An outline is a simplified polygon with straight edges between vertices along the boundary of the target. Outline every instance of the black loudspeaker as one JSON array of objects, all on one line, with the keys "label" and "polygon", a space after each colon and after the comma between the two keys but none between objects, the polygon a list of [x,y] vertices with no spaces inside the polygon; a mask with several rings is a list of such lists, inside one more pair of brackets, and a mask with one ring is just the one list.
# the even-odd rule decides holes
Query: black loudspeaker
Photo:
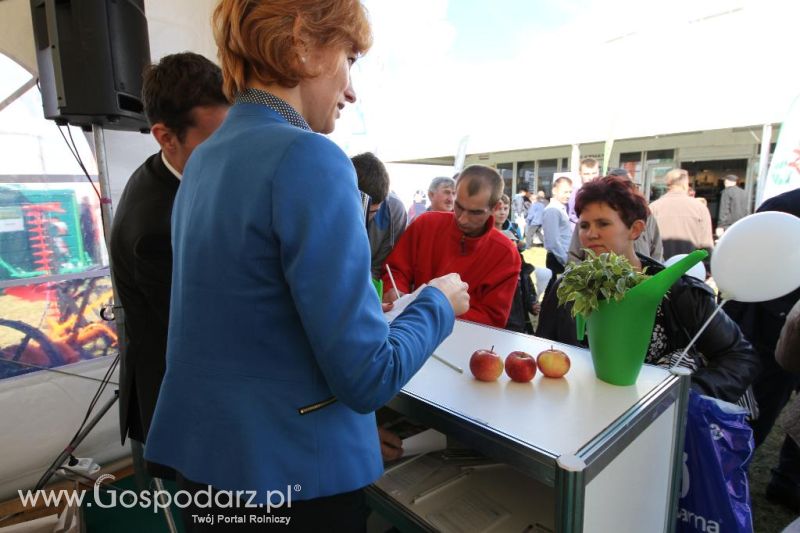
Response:
[{"label": "black loudspeaker", "polygon": [[95,123],[111,129],[137,131],[146,131],[148,127],[141,96],[143,70],[150,62],[149,36],[143,0],[30,0],[40,84],[45,118],[86,128]]}]

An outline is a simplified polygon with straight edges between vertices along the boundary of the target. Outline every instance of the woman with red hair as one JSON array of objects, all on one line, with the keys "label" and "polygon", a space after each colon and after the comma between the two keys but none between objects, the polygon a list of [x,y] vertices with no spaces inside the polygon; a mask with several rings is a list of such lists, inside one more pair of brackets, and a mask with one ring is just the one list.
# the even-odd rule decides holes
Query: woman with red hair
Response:
[{"label": "woman with red hair", "polygon": [[[194,151],[187,164],[173,210],[173,275],[166,372],[145,450],[147,460],[175,468],[180,488],[197,497],[184,510],[186,530],[249,530],[365,531],[366,509],[363,488],[378,479],[383,471],[374,411],[393,397],[451,332],[455,316],[468,310],[467,290],[456,274],[435,279],[390,327],[382,316],[381,305],[371,282],[370,251],[354,168],[345,153],[320,133],[331,133],[342,109],[357,99],[348,74],[352,63],[371,46],[371,34],[365,11],[359,0],[221,0],[213,18],[226,95],[233,103],[223,125]],[[196,516],[212,518],[201,523]]]},{"label": "woman with red hair", "polygon": [[[575,210],[579,217],[578,230],[582,247],[599,255],[608,251],[625,257],[634,268],[652,275],[662,270],[664,266],[652,259],[634,252],[634,242],[644,229],[649,210],[645,199],[629,180],[615,176],[607,176],[584,184],[576,197]],[[697,341],[695,354],[688,360],[688,366],[695,371],[692,377],[693,385],[700,393],[735,403],[743,396],[758,372],[759,360],[751,345],[743,336],[737,325],[721,310]],[[690,276],[682,276],[672,287],[658,308],[654,329],[645,362],[665,366],[672,366],[680,353],[716,309],[715,294],[708,285]],[[578,346],[575,322],[570,313],[570,304],[559,306],[556,294],[560,281],[547,293],[543,302],[536,336]]]}]

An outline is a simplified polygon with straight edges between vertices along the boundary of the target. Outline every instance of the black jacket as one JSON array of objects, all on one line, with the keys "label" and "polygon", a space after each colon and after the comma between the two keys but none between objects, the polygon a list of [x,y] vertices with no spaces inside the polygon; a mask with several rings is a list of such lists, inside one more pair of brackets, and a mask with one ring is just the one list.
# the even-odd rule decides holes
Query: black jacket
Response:
[{"label": "black jacket", "polygon": [[[700,393],[731,402],[736,402],[745,392],[760,370],[760,361],[753,348],[742,334],[738,326],[721,310],[714,318],[698,340],[695,347],[707,361],[707,365],[698,369],[692,376],[693,387]],[[669,344],[666,349],[666,353],[682,350],[717,307],[714,292],[704,283],[689,276],[682,276],[671,288],[662,303],[665,331]],[[537,336],[577,346],[588,346],[578,341],[575,322],[570,313],[571,304],[559,307],[556,292],[560,284],[560,279],[545,296],[536,333]],[[647,257],[640,255],[643,267],[647,267],[647,273],[654,274],[664,269],[663,265]]]},{"label": "black jacket", "polygon": [[508,330],[532,334],[533,330],[529,314],[533,312],[533,308],[537,300],[537,294],[530,276],[534,273],[534,267],[525,261],[525,257],[520,254],[521,260],[521,268],[515,293],[508,321],[505,327]]},{"label": "black jacket", "polygon": [[[762,364],[762,371],[755,381],[753,390],[759,405],[759,416],[753,427],[757,446],[768,435],[776,419],[796,388],[800,383],[800,376],[791,374],[779,367],[775,359],[776,344],[789,311],[800,298],[800,287],[788,294],[772,300],[761,302],[747,302],[730,301],[725,306],[726,313],[738,323],[743,333],[753,345],[760,357]],[[784,193],[767,200],[759,207],[758,212],[775,211],[784,212],[800,217],[800,188]]]},{"label": "black jacket", "polygon": [[121,304],[124,310],[126,347],[122,354],[120,373],[120,430],[123,443],[127,436],[144,443],[149,429],[164,372],[172,270],[171,235],[171,216],[173,204],[180,182],[167,168],[158,152],[146,160],[133,174],[126,185],[115,213],[112,225],[110,248],[112,274]]}]

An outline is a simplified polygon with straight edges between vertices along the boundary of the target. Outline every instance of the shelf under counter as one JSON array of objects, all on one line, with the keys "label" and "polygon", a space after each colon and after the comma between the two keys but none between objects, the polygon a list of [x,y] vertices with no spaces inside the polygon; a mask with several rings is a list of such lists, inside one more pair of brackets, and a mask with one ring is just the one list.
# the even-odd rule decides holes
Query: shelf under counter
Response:
[{"label": "shelf under counter", "polygon": [[[672,502],[676,502],[688,380],[661,368],[645,365],[635,385],[628,387],[610,385],[596,379],[588,350],[551,342],[547,340],[458,320],[453,332],[434,353],[464,370],[461,374],[432,357],[388,406],[432,427],[496,460],[507,464],[554,491],[556,525],[558,531],[583,531],[585,517],[595,524],[616,522],[613,516],[599,516],[616,507],[598,503],[614,497],[609,491],[625,494],[620,486],[637,481],[637,476],[649,476],[642,483],[651,494],[654,505],[643,505],[666,529],[675,517]],[[469,359],[474,350],[492,348],[503,357],[512,351],[524,351],[534,355],[553,346],[566,352],[571,360],[571,369],[564,378],[550,379],[538,373],[531,383],[514,383],[503,374],[497,382],[480,382],[469,372]],[[642,523],[632,520],[630,530],[635,530]]]}]

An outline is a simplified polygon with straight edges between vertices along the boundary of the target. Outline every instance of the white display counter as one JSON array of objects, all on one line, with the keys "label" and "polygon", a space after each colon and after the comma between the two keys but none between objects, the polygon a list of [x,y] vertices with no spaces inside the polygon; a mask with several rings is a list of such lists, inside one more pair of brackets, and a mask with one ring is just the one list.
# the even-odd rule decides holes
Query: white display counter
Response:
[{"label": "white display counter", "polygon": [[[368,490],[370,505],[402,531],[535,531],[640,532],[673,531],[682,463],[685,416],[689,384],[688,374],[674,375],[664,369],[645,365],[635,386],[621,387],[601,382],[595,376],[589,351],[538,338],[458,320],[452,333],[435,353],[465,371],[461,374],[432,357],[388,406],[437,430],[502,464],[468,473],[422,501],[412,502],[415,490],[417,495],[441,482],[433,474],[404,492],[390,490],[393,474],[387,474]],[[569,354],[572,370],[562,379],[548,379],[539,372],[531,383],[514,383],[504,373],[497,382],[478,382],[469,371],[469,358],[476,349],[493,347],[503,357],[517,349],[535,355],[553,345]],[[470,527],[459,526],[458,509],[475,511]],[[434,469],[444,480],[456,474]],[[486,521],[482,511],[495,514],[494,521]],[[490,503],[481,508],[480,501]]]}]

